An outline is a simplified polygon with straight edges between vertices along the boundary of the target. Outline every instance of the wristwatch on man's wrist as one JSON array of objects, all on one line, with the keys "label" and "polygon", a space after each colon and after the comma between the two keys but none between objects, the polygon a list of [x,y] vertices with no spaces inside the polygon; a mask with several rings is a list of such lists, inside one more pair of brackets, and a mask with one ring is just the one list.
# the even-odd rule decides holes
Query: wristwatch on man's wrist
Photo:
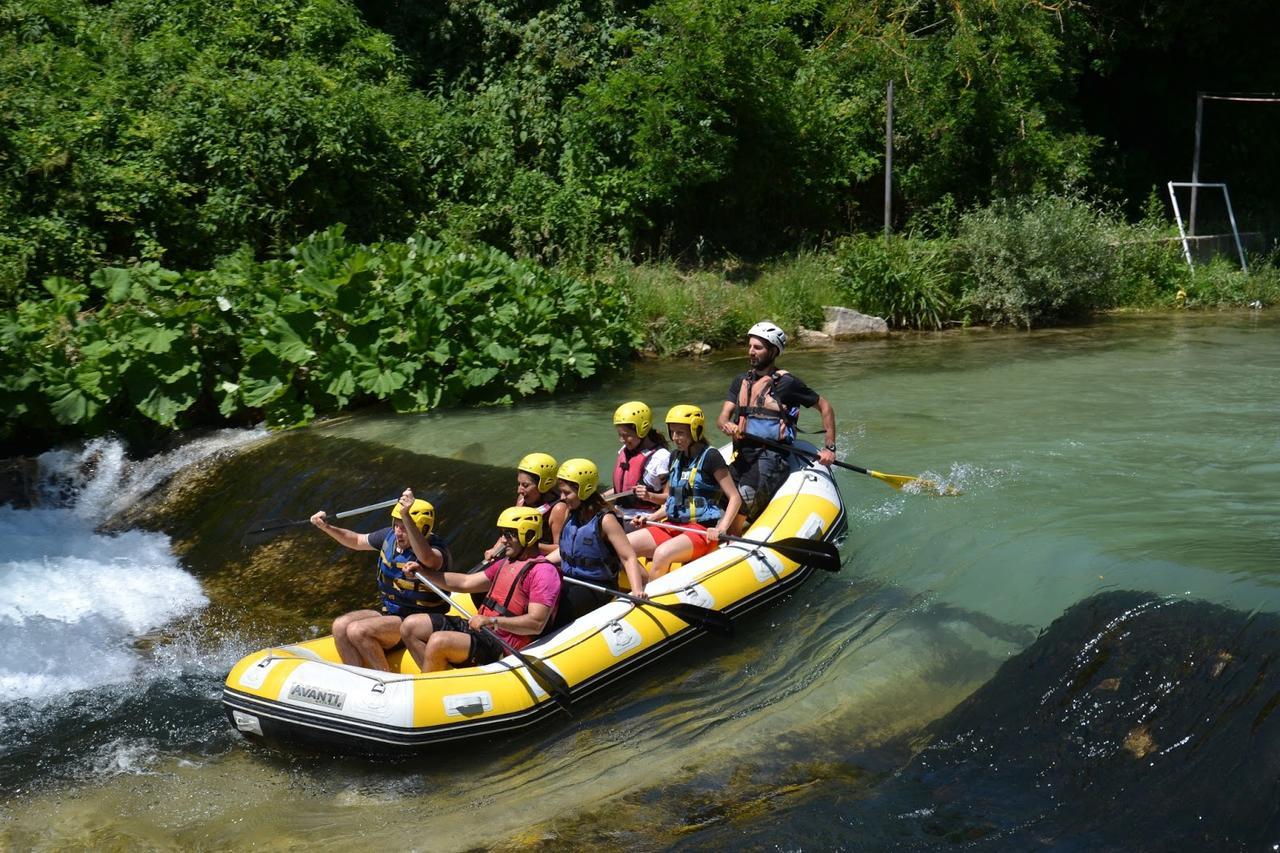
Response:
[{"label": "wristwatch on man's wrist", "polygon": [[833,443],[829,443],[824,445],[824,449],[835,453],[837,449],[836,445]]}]

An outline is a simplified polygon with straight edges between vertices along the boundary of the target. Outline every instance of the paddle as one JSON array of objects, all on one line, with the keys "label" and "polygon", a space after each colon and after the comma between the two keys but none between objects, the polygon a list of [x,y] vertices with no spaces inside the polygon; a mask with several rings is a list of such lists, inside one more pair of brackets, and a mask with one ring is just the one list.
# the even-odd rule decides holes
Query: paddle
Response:
[{"label": "paddle", "polygon": [[[901,489],[905,486],[916,484],[921,492],[940,496],[954,496],[962,493],[955,487],[924,478],[901,475],[888,474],[865,468],[838,460],[833,460],[833,464],[878,479],[896,489]],[[791,453],[810,460],[818,459],[817,454],[797,447],[750,434],[743,434],[739,439],[759,444],[778,450]]]},{"label": "paddle", "polygon": [[[339,519],[359,515],[393,506],[400,500],[396,498],[361,507],[343,511],[332,515],[325,514],[327,519]],[[302,520],[277,523],[269,525],[247,532],[245,536],[251,536],[283,529],[311,524],[310,518]]]},{"label": "paddle", "polygon": [[697,625],[709,631],[725,636],[733,636],[733,625],[728,616],[718,611],[685,602],[667,604],[648,599],[642,599],[624,592],[562,575],[562,581],[618,597],[641,607],[652,607],[669,612],[691,625]]},{"label": "paddle", "polygon": [[[565,711],[571,715],[571,699],[568,685],[561,676],[553,671],[544,663],[524,655],[506,642],[487,626],[481,628],[496,640],[506,652],[514,656],[528,669],[539,684]],[[433,583],[421,573],[415,571],[414,576],[444,599],[450,600],[449,594]],[[469,619],[473,616],[454,600],[452,605]]]},{"label": "paddle", "polygon": [[628,496],[633,495],[635,491],[635,487],[615,492],[611,490],[606,492],[601,495],[604,500],[611,503],[621,498]]},{"label": "paddle", "polygon": [[[812,565],[829,572],[839,572],[841,568],[841,560],[837,548],[830,543],[794,537],[773,541],[754,540],[727,534],[720,534],[719,539],[773,550],[787,558],[801,564]],[[687,527],[654,521],[647,521],[646,525],[701,535],[707,537],[707,531],[697,528]]]}]

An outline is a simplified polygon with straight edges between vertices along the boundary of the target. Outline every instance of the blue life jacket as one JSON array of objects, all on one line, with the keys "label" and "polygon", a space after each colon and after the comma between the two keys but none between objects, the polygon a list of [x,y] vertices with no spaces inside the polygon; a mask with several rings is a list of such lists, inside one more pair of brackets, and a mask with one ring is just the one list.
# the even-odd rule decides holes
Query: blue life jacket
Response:
[{"label": "blue life jacket", "polygon": [[697,460],[686,469],[683,453],[674,456],[671,464],[669,482],[671,490],[666,503],[667,518],[676,523],[696,522],[705,525],[715,525],[725,514],[719,503],[722,492],[714,478],[709,478],[703,468],[703,462],[713,449],[707,446]]},{"label": "blue life jacket", "polygon": [[[402,572],[403,565],[410,562],[421,562],[411,549],[397,553],[395,534],[389,531],[379,553],[377,580],[384,609],[388,615],[405,616],[423,612],[446,613],[451,605],[415,579],[406,578]],[[428,538],[428,545],[440,551],[443,559],[441,571],[449,571],[453,568],[451,554],[443,539],[431,534]]]},{"label": "blue life jacket", "polygon": [[562,573],[567,577],[608,585],[614,582],[621,567],[621,562],[608,541],[602,529],[604,510],[583,524],[578,522],[577,513],[571,510],[561,531],[559,542]]}]

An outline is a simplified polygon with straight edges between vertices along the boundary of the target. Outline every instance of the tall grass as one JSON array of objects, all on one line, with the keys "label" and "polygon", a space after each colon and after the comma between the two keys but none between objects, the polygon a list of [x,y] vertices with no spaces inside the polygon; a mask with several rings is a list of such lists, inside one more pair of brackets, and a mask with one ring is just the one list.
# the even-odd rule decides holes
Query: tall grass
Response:
[{"label": "tall grass", "polygon": [[1252,258],[1249,272],[1244,271],[1233,261],[1220,257],[1196,267],[1185,288],[1187,308],[1223,308],[1245,306],[1261,308],[1280,304],[1280,268],[1276,267],[1274,257]]},{"label": "tall grass", "polygon": [[846,305],[864,313],[882,317],[894,327],[940,329],[949,318],[954,300],[954,280],[949,268],[948,241],[904,236],[879,237],[859,236],[842,241],[837,250],[839,278]]},{"label": "tall grass", "polygon": [[815,328],[823,323],[823,305],[839,304],[841,295],[834,256],[808,250],[757,266],[735,265],[713,269],[687,270],[670,263],[619,265],[611,271],[612,279],[627,290],[645,350],[669,356],[702,344],[717,348],[740,343],[747,329],[760,319],[770,319],[792,333],[800,326]]}]

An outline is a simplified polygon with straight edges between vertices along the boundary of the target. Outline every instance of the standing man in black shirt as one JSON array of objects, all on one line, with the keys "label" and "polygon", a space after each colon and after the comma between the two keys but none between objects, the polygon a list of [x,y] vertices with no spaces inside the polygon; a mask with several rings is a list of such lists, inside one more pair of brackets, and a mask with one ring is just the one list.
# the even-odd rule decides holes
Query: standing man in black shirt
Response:
[{"label": "standing man in black shirt", "polygon": [[772,322],[761,321],[749,329],[747,353],[750,369],[733,378],[717,424],[721,431],[735,440],[736,456],[731,466],[738,483],[747,519],[752,520],[764,509],[789,472],[789,461],[782,451],[740,439],[746,434],[785,444],[793,443],[800,406],[816,407],[822,417],[825,444],[818,454],[818,461],[829,467],[835,459],[836,441],[835,413],[830,403],[794,375],[777,367],[776,360],[786,347],[786,334]]}]

